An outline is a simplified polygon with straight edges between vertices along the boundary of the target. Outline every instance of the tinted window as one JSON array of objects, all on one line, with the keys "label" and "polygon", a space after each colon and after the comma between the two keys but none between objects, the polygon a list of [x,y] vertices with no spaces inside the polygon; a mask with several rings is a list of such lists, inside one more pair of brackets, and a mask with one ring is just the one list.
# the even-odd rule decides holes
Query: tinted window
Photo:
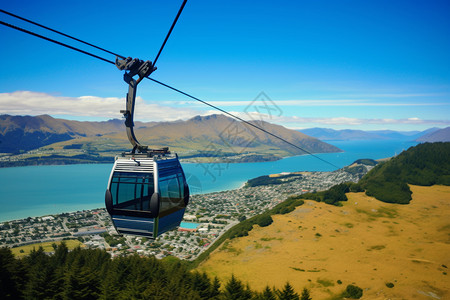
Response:
[{"label": "tinted window", "polygon": [[180,180],[180,174],[175,174],[173,175],[167,176],[160,179],[159,185],[161,198],[161,212],[165,211],[182,206],[183,202],[183,196],[184,192],[182,184],[182,180]]},{"label": "tinted window", "polygon": [[113,207],[117,209],[149,211],[149,207],[150,199],[154,191],[154,187],[153,174],[126,172],[114,172],[110,188],[113,202]]}]

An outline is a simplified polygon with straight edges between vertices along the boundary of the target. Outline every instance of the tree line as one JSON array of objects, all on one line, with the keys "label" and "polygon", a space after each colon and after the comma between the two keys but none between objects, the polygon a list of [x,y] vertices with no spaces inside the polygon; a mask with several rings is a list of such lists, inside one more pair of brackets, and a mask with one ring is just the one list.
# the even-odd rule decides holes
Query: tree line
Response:
[{"label": "tree line", "polygon": [[173,257],[168,257],[162,260],[158,260],[153,257],[141,257],[137,255],[113,258],[104,250],[79,248],[69,251],[64,242],[59,245],[54,244],[54,253],[50,255],[45,253],[43,249],[33,250],[27,257],[16,259],[9,248],[0,248],[0,298],[5,299],[163,299],[251,299],[256,300],[271,299],[275,300],[300,299],[311,299],[308,289],[304,289],[299,296],[288,282],[281,290],[268,287],[261,292],[253,290],[233,275],[223,286],[217,277],[211,278],[205,273],[190,270],[188,263]]},{"label": "tree line", "polygon": [[445,143],[440,142],[436,143],[424,143],[411,148],[386,162],[379,164],[362,178],[359,182],[360,188],[366,191],[367,196],[372,196],[382,201],[390,203],[408,204],[412,198],[412,193],[408,184],[423,186],[440,185],[450,185],[450,142]]},{"label": "tree line", "polygon": [[325,191],[304,194],[296,197],[300,199],[308,199],[335,205],[340,205],[341,201],[348,201],[345,193],[352,192],[365,192],[368,196],[372,196],[381,201],[389,203],[408,204],[412,198],[412,193],[408,184],[423,186],[439,185],[450,185],[450,147],[450,142],[445,143],[428,143],[420,144],[405,151],[388,161],[378,164],[370,171],[357,183],[348,182],[336,185]]}]

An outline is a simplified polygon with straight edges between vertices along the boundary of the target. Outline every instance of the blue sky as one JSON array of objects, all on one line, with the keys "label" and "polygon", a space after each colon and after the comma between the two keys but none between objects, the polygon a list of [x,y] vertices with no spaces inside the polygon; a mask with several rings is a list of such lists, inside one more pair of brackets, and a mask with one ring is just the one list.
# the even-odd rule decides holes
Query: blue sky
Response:
[{"label": "blue sky", "polygon": [[[152,77],[247,119],[258,118],[293,128],[324,127],[338,129],[364,129],[422,130],[432,127],[450,127],[450,1],[321,1],[189,1],[157,63],[158,70],[153,73]],[[0,25],[0,52],[3,66],[0,70],[0,113],[19,115],[49,114],[53,116],[81,120],[104,120],[121,117],[127,87],[120,72],[112,65]],[[1,8],[123,55],[153,60],[182,1],[134,1],[127,5],[122,1],[2,1]],[[144,121],[187,119],[194,116],[215,113],[212,109],[145,79],[139,86],[136,119]],[[111,60],[113,56],[69,40],[0,13],[0,20],[23,27],[81,48]]]}]

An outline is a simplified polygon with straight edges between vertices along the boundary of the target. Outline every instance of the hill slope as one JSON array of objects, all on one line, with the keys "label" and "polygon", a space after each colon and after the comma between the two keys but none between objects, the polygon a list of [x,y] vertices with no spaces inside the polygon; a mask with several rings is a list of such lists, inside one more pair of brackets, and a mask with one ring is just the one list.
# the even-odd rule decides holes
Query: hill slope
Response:
[{"label": "hill slope", "polygon": [[[254,288],[261,290],[267,286],[281,288],[287,280],[298,291],[305,287],[311,290],[312,299],[327,299],[342,292],[348,284],[355,284],[364,289],[364,299],[428,299],[434,295],[443,299],[450,296],[447,273],[450,260],[447,254],[450,250],[450,224],[448,218],[450,207],[449,195],[450,187],[439,186],[429,187],[412,186],[413,200],[409,206],[383,203],[361,193],[353,193],[347,194],[349,201],[343,203],[343,207],[338,207],[306,200],[304,205],[297,207],[292,213],[273,216],[273,223],[266,227],[255,226],[248,236],[237,238],[226,242],[209,257],[198,269],[226,281],[233,274]],[[392,283],[395,287],[387,288],[386,283]]]},{"label": "hill slope", "polygon": [[[445,298],[450,292],[445,282],[449,257],[442,254],[450,251],[450,224],[448,220],[450,209],[449,186],[422,187],[408,184],[430,185],[437,184],[450,185],[449,169],[450,143],[433,143],[413,147],[387,162],[379,164],[363,177],[358,184],[344,183],[322,192],[291,197],[271,210],[235,226],[229,231],[238,233],[230,236],[220,245],[214,245],[215,251],[200,264],[200,270],[225,278],[233,274],[262,289],[267,285],[280,285],[288,281],[298,289],[308,283],[313,295],[323,299],[328,296],[340,294],[346,284],[355,283],[369,291],[369,299],[375,299],[379,296],[407,299],[434,295]],[[407,203],[413,199],[409,206],[390,203]],[[380,202],[368,195],[374,195],[379,199],[388,203]],[[363,187],[367,192],[349,193],[349,191],[362,191]],[[332,207],[326,203],[338,205]],[[244,229],[245,234],[239,234]],[[400,285],[392,290],[388,289]]]},{"label": "hill slope", "polygon": [[[237,154],[245,152],[277,153],[282,156],[306,154],[305,153],[285,143],[246,124],[222,115],[212,115],[203,117],[198,116],[184,122],[178,122],[162,123],[150,128],[144,128],[137,131],[140,136],[148,137],[152,138],[142,140],[148,144],[167,145],[171,147],[188,149],[198,149],[204,152],[214,152],[211,154],[228,153],[232,153]],[[288,129],[279,125],[272,124],[265,122],[258,122],[256,125],[310,152],[315,153],[340,152],[338,148],[296,131]]]},{"label": "hill slope", "polygon": [[360,180],[359,185],[366,190],[367,195],[373,196],[380,200],[385,202],[407,204],[411,199],[411,192],[407,184],[426,186],[430,186],[435,184],[450,185],[450,143],[425,143],[413,147],[384,163],[379,164]]},{"label": "hill slope", "polygon": [[104,122],[83,122],[60,119],[56,119],[47,115],[35,116],[20,116],[0,115],[0,153],[7,153],[35,149],[58,142],[70,140],[81,137],[92,136],[97,136],[105,134],[124,130],[123,122],[119,120],[111,120]]}]

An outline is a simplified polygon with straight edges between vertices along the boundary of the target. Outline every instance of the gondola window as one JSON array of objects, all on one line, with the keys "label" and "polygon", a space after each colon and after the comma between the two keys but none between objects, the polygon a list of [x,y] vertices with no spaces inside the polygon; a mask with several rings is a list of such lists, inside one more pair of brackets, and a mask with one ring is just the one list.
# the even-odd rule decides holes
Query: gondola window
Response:
[{"label": "gondola window", "polygon": [[183,205],[184,192],[181,187],[179,175],[175,174],[162,178],[159,183],[161,198],[161,208],[160,212],[163,214],[171,213],[174,209],[177,210]]},{"label": "gondola window", "polygon": [[111,191],[113,199],[113,205],[115,209],[150,211],[150,199],[154,191],[154,182],[152,174],[141,174],[121,172],[115,172],[112,180]]}]

